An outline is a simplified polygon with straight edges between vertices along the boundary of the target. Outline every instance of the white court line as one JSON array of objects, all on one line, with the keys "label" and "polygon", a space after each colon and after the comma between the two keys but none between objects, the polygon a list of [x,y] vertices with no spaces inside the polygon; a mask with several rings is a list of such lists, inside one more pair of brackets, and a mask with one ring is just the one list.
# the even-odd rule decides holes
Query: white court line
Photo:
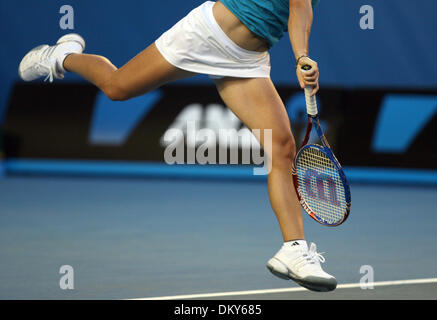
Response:
[{"label": "white court line", "polygon": [[[249,295],[291,292],[310,291],[302,287],[297,287],[295,288],[265,289],[263,290],[236,291],[228,292],[211,293],[197,294],[181,295],[169,296],[153,297],[145,298],[127,299],[130,300],[168,300],[191,299],[218,297],[230,296]],[[341,284],[337,286],[337,289],[358,288],[362,286],[372,287],[383,286],[407,285],[414,284],[437,283],[437,278],[427,278],[423,279],[412,279],[408,280],[386,281],[364,283],[362,284],[359,283]]]}]

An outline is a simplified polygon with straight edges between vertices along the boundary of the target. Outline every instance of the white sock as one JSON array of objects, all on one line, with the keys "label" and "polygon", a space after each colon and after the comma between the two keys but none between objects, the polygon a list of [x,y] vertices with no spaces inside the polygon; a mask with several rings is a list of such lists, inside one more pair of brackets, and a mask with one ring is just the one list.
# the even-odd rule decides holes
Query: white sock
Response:
[{"label": "white sock", "polygon": [[58,45],[59,54],[57,57],[57,69],[63,73],[67,72],[63,66],[64,61],[67,56],[72,53],[74,53],[81,52],[82,48],[81,44],[75,41],[70,41]]},{"label": "white sock", "polygon": [[295,240],[284,242],[283,247],[291,249],[303,248],[302,247],[306,250],[308,250],[308,246],[306,240],[302,240],[302,239],[300,240]]}]

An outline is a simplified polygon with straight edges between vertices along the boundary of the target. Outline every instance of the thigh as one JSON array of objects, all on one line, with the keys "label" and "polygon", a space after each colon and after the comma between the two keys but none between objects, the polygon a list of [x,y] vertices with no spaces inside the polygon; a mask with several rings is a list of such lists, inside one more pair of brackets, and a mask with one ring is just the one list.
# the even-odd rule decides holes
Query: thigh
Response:
[{"label": "thigh", "polygon": [[154,43],[133,58],[122,67],[114,72],[110,80],[126,92],[127,92],[129,96],[139,96],[159,87],[164,84],[173,81],[196,75],[195,73],[189,72],[176,67],[169,63],[161,54]]},{"label": "thigh", "polygon": [[289,143],[291,139],[294,142],[291,130],[289,118],[284,105],[270,78],[253,78],[249,79],[235,78],[224,78],[215,81],[219,93],[224,102],[245,125],[250,129],[260,129],[261,136],[257,137],[261,144],[264,144],[263,131],[270,128],[272,131],[273,142],[283,143]]}]

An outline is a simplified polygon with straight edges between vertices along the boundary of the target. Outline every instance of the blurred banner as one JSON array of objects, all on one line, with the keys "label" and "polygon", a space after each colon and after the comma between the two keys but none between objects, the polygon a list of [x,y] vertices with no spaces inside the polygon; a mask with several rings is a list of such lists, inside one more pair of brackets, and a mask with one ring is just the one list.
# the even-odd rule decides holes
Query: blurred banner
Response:
[{"label": "blurred banner", "polygon": [[[259,144],[254,141],[252,134],[223,103],[213,85],[169,85],[141,97],[124,102],[112,102],[93,86],[84,84],[20,84],[14,86],[4,124],[5,142],[5,154],[8,159],[51,159],[133,161],[164,163],[179,157],[179,163],[218,164],[220,153],[226,153],[229,164],[230,155],[238,153],[238,161],[230,164],[248,164],[243,155],[248,150],[259,150]],[[323,88],[318,95],[321,121],[328,139],[343,166],[404,168],[417,169],[437,169],[436,146],[436,133],[437,90],[384,90]],[[286,106],[298,146],[302,139],[306,124],[306,113],[304,96],[302,90],[281,85],[278,90]],[[190,148],[196,155],[203,154],[209,155],[208,161],[189,158]],[[249,163],[255,163],[252,156]]]}]

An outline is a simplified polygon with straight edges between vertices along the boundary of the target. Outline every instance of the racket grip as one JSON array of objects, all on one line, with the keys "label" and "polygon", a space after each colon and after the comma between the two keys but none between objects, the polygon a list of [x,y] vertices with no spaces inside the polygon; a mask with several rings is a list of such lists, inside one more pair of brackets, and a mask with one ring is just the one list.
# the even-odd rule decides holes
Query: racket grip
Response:
[{"label": "racket grip", "polygon": [[[314,87],[310,86],[306,86],[304,90],[307,110],[307,114],[314,116],[318,115],[318,110],[317,106],[316,97],[315,95],[311,97],[311,93]],[[304,74],[310,72],[312,66],[308,65],[304,65],[301,69],[302,74]]]},{"label": "racket grip", "polygon": [[311,93],[313,89],[313,87],[311,86],[306,86],[304,90],[305,94],[306,105],[307,109],[307,114],[314,116],[318,115],[318,110],[317,106],[316,97],[315,95],[311,97]]}]

